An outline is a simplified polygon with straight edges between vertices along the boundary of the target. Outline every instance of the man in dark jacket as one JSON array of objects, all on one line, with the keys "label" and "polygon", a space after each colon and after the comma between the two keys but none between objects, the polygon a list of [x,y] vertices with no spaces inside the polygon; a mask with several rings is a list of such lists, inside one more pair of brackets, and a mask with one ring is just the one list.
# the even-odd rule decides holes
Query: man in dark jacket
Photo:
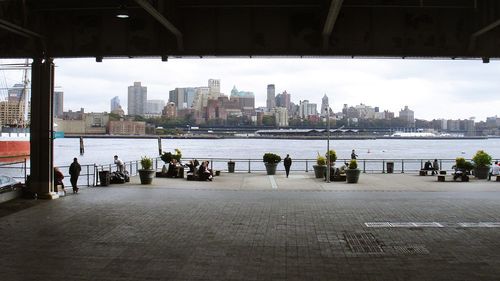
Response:
[{"label": "man in dark jacket", "polygon": [[70,177],[70,181],[73,189],[73,193],[78,193],[77,181],[81,171],[81,167],[79,163],[78,162],[77,158],[75,158],[74,157],[73,162],[70,166],[69,171]]},{"label": "man in dark jacket", "polygon": [[288,153],[284,160],[284,164],[286,173],[286,177],[288,178],[290,170],[291,164],[292,164],[292,160],[289,156],[289,155]]}]

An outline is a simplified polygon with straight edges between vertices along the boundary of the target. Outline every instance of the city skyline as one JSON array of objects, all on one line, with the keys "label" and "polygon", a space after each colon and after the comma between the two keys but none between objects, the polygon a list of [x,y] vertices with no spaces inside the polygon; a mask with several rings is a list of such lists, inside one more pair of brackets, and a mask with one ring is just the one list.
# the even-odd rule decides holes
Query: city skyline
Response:
[{"label": "city skyline", "polygon": [[329,97],[331,109],[335,112],[341,111],[343,104],[356,105],[361,103],[378,107],[382,110],[397,112],[407,105],[415,112],[415,118],[429,120],[441,118],[466,119],[474,116],[478,122],[495,115],[500,105],[497,77],[500,77],[500,69],[494,61],[488,64],[484,64],[477,60],[411,60],[391,59],[285,59],[276,58],[268,59],[171,59],[167,62],[162,62],[157,58],[152,59],[112,59],[97,63],[92,59],[56,59],[56,84],[65,94],[65,103],[64,110],[85,108],[87,112],[109,111],[109,100],[115,96],[119,96],[123,109],[127,112],[127,87],[138,81],[148,88],[148,99],[162,99],[167,103],[170,91],[176,88],[205,86],[209,79],[220,79],[221,92],[228,96],[235,85],[239,90],[253,92],[255,96],[255,107],[266,106],[267,92],[267,85],[274,84],[276,96],[286,90],[291,96],[291,101],[298,105],[300,100],[307,100],[311,103],[321,104],[321,99],[325,94]]}]

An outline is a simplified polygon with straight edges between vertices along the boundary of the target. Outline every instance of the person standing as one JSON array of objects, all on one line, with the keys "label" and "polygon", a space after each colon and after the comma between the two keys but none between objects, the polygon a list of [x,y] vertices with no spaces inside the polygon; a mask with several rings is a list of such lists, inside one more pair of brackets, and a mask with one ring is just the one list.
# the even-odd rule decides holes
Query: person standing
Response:
[{"label": "person standing", "polygon": [[492,176],[496,176],[500,175],[500,166],[498,165],[498,161],[495,161],[494,165],[492,167],[488,177],[488,181],[489,179],[490,181]]},{"label": "person standing", "polygon": [[354,149],[353,148],[351,155],[351,159],[353,160],[357,159],[358,155],[356,154]]},{"label": "person standing", "polygon": [[78,162],[77,158],[74,158],[72,163],[69,168],[70,180],[73,189],[73,193],[77,194],[79,189],[77,186],[78,177],[79,177],[81,171],[81,167],[79,163]]},{"label": "person standing", "polygon": [[114,162],[117,166],[117,171],[121,173],[124,173],[124,163],[121,159],[120,160],[116,154],[114,157]]},{"label": "person standing", "polygon": [[288,153],[284,160],[284,164],[286,173],[286,177],[288,178],[290,170],[291,164],[292,164],[292,160],[289,156],[289,155]]}]

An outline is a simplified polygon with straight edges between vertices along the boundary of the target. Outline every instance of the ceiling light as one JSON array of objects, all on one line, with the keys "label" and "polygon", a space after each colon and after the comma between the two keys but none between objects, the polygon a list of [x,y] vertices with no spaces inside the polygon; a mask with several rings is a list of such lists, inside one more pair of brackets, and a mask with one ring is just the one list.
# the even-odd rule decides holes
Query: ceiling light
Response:
[{"label": "ceiling light", "polygon": [[125,5],[120,5],[117,11],[116,16],[117,18],[124,19],[129,18],[129,15],[128,10]]}]

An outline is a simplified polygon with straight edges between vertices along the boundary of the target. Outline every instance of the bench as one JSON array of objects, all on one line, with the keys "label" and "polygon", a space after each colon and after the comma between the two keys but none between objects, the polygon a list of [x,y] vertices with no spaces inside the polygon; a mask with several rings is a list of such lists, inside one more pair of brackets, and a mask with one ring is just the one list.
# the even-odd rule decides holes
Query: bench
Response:
[{"label": "bench", "polygon": [[442,175],[446,175],[448,173],[444,170],[442,170],[438,172],[440,173],[438,174]]},{"label": "bench", "polygon": [[445,175],[438,175],[437,178],[438,182],[445,182]]},{"label": "bench", "polygon": [[427,176],[427,174],[428,170],[420,170],[419,172],[419,176]]},{"label": "bench", "polygon": [[497,175],[496,177],[496,181],[499,182],[500,182],[500,175]]}]

